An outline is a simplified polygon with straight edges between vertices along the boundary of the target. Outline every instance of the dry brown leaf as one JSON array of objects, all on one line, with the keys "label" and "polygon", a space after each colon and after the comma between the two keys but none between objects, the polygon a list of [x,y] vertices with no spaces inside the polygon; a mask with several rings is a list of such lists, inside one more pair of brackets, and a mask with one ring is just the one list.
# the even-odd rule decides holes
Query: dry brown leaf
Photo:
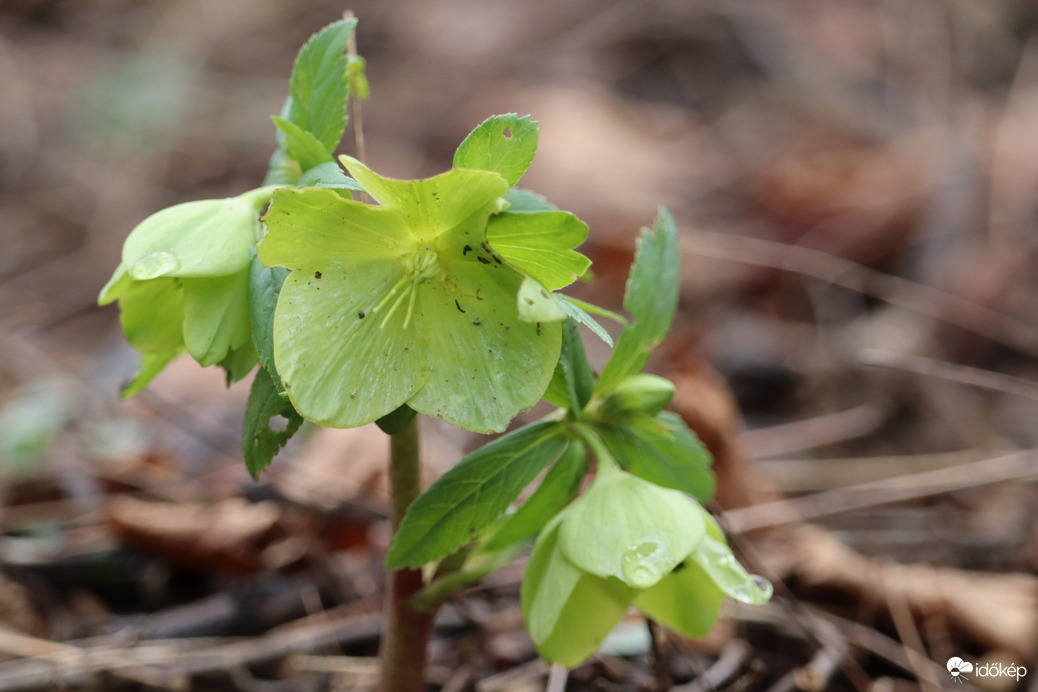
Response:
[{"label": "dry brown leaf", "polygon": [[866,602],[904,604],[916,618],[941,615],[959,632],[988,649],[1011,651],[1020,658],[1030,658],[1038,648],[1038,577],[1024,573],[1003,574],[975,572],[923,564],[899,564],[884,558],[871,558],[853,551],[831,533],[818,527],[801,525],[785,533],[780,542],[769,544],[767,554],[775,575],[793,576],[806,587],[845,592]]},{"label": "dry brown leaf", "polygon": [[108,521],[113,532],[124,541],[144,551],[162,554],[172,562],[182,566],[238,573],[282,566],[299,557],[301,551],[293,548],[292,539],[277,529],[283,513],[276,504],[269,502],[250,503],[240,497],[229,498],[211,503],[169,503],[139,500],[126,496],[115,496],[109,502],[107,510]]}]

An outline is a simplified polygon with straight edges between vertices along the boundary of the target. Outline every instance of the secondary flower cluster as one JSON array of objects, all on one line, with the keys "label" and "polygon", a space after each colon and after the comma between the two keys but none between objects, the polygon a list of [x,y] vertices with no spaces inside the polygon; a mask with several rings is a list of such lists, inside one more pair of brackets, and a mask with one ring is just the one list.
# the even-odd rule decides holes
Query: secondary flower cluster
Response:
[{"label": "secondary flower cluster", "polygon": [[661,487],[623,471],[610,460],[599,460],[599,471],[588,490],[554,518],[542,532],[535,545],[522,586],[522,607],[530,635],[543,657],[572,668],[593,653],[604,638],[632,606],[672,630],[689,637],[705,637],[717,619],[724,596],[759,605],[771,597],[771,587],[765,580],[748,574],[731,553],[716,522],[699,503],[680,492]]}]

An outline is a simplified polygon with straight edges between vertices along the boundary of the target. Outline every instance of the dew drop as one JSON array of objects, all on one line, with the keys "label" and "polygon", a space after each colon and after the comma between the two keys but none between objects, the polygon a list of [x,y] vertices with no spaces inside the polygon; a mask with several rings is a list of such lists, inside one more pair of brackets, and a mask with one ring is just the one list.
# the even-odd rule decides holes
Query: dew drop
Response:
[{"label": "dew drop", "polygon": [[649,588],[658,582],[669,570],[672,566],[666,545],[654,540],[648,540],[639,543],[625,550],[621,557],[621,575],[626,583],[635,588]]},{"label": "dew drop", "polygon": [[129,274],[136,280],[148,280],[168,275],[180,268],[180,262],[175,256],[167,252],[160,251],[148,255],[135,262],[130,269]]}]

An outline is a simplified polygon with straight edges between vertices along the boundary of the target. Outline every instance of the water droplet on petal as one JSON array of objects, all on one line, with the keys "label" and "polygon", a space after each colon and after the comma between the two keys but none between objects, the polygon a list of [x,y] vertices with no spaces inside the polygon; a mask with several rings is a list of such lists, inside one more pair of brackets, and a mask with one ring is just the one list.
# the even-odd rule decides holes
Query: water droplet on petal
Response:
[{"label": "water droplet on petal", "polygon": [[133,264],[128,273],[136,280],[149,280],[167,275],[179,269],[181,263],[175,256],[167,252],[155,252],[144,257]]},{"label": "water droplet on petal", "polygon": [[669,571],[672,566],[667,546],[657,541],[651,540],[640,542],[624,551],[621,557],[621,574],[625,582],[632,587],[644,589],[653,586]]},{"label": "water droplet on petal", "polygon": [[741,602],[756,605],[765,603],[771,598],[773,591],[773,587],[770,582],[758,575],[749,575],[750,581],[740,584],[731,585],[728,590],[729,595],[733,598]]}]

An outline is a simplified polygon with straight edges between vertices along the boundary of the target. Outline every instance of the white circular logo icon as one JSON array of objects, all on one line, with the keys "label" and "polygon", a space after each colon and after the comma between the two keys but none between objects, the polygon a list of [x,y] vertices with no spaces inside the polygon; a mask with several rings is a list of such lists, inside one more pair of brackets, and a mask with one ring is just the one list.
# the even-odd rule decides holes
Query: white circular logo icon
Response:
[{"label": "white circular logo icon", "polygon": [[958,657],[952,657],[947,662],[946,667],[952,677],[960,683],[964,680],[969,680],[963,674],[973,672],[974,667],[973,664]]}]

